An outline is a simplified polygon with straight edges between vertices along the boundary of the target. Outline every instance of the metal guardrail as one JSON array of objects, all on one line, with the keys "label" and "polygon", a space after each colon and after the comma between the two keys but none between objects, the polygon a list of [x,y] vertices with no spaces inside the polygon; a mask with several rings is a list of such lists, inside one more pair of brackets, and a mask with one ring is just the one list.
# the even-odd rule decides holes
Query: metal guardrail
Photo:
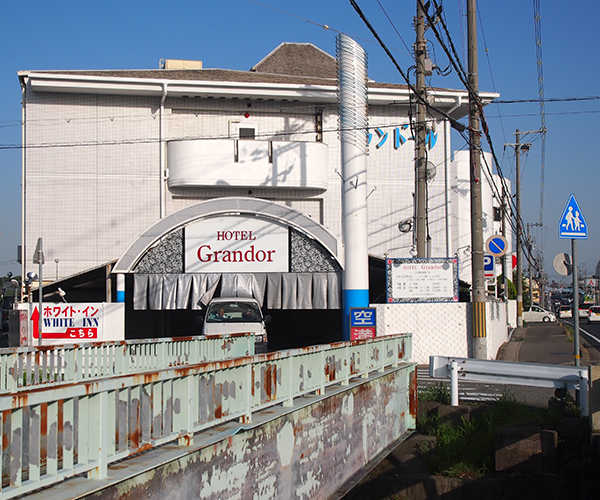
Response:
[{"label": "metal guardrail", "polygon": [[223,359],[245,356],[254,354],[254,334],[233,334],[228,336],[167,338],[59,345],[60,346],[25,347],[0,349],[0,394],[12,393],[42,386],[54,386],[87,380],[141,372]]},{"label": "metal guardrail", "polygon": [[193,434],[228,421],[251,422],[253,412],[278,404],[291,407],[295,398],[311,393],[323,394],[327,386],[348,384],[355,377],[368,377],[370,373],[404,365],[407,370],[414,370],[415,363],[408,363],[412,350],[412,337],[405,335],[395,335],[357,342],[345,342],[219,361],[200,363],[98,379],[83,380],[72,384],[36,388],[32,391],[0,396],[2,439],[1,484],[0,499],[11,498],[83,473],[93,478],[106,478],[109,463],[169,442],[189,443]]},{"label": "metal guardrail", "polygon": [[525,363],[445,357],[441,356],[430,356],[429,375],[435,378],[451,378],[451,405],[458,406],[458,385],[459,379],[466,381],[535,386],[535,387],[564,388],[580,391],[579,405],[583,416],[587,416],[589,411],[589,372],[587,367],[576,367],[531,363]]}]

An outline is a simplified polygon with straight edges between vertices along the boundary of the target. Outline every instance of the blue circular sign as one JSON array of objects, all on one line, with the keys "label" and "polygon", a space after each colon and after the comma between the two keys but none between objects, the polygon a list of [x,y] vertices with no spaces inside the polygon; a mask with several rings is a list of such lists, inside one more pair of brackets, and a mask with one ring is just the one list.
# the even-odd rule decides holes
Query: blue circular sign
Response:
[{"label": "blue circular sign", "polygon": [[486,244],[486,249],[489,254],[495,257],[501,257],[505,255],[508,249],[508,245],[507,241],[505,237],[501,235],[493,235],[487,239]]}]

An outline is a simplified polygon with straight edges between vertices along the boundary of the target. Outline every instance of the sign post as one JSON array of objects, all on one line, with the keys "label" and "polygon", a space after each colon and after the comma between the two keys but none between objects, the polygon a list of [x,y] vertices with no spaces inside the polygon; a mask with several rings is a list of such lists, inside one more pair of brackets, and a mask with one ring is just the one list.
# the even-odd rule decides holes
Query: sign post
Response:
[{"label": "sign post", "polygon": [[38,341],[40,347],[42,344],[42,324],[41,317],[43,296],[42,275],[42,266],[45,262],[43,251],[43,242],[42,238],[38,238],[36,247],[34,252],[33,259],[33,264],[37,263],[39,266],[38,279],[39,277],[39,314],[40,320],[38,323]]},{"label": "sign post", "polygon": [[564,239],[571,239],[572,253],[572,283],[573,293],[572,312],[574,327],[574,348],[575,366],[580,366],[579,327],[579,289],[578,276],[577,253],[577,239],[588,239],[587,224],[580,208],[573,194],[571,195],[559,223],[559,238]]}]

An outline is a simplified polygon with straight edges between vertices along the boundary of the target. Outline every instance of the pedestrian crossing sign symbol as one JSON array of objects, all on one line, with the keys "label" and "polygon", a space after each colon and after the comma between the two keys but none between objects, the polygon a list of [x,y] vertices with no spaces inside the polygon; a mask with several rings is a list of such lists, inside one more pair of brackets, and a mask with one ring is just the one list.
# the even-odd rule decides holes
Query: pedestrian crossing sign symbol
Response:
[{"label": "pedestrian crossing sign symbol", "polygon": [[588,231],[586,222],[582,212],[577,203],[573,194],[571,195],[559,223],[559,238],[564,239],[588,239]]}]

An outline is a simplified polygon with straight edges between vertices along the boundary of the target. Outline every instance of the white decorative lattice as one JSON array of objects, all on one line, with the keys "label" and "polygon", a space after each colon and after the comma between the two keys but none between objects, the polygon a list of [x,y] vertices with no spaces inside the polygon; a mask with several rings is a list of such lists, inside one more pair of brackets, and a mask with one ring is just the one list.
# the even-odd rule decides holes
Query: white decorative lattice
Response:
[{"label": "white decorative lattice", "polygon": [[[413,304],[377,304],[377,336],[401,333],[411,333],[413,337],[413,351],[412,360],[420,364],[428,364],[430,355],[464,357],[472,357],[472,303],[417,303]],[[495,359],[499,347],[508,340],[508,327],[506,323],[506,307],[504,303],[491,302],[486,304],[486,350],[488,359]]]}]

